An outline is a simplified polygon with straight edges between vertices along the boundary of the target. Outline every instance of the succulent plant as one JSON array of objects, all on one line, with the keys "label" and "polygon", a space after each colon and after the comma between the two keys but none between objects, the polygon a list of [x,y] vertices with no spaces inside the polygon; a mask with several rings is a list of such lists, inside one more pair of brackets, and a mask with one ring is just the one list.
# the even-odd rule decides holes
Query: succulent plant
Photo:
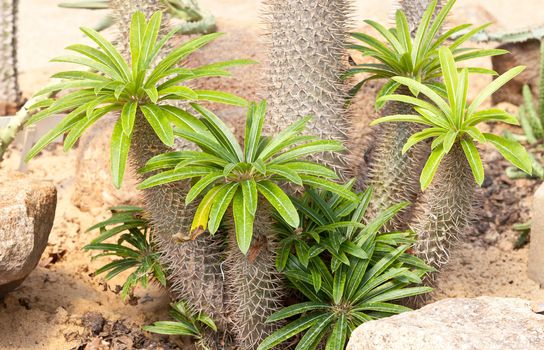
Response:
[{"label": "succulent plant", "polygon": [[[395,28],[388,29],[373,21],[365,21],[370,25],[382,36],[382,40],[363,33],[353,33],[353,37],[364,44],[351,46],[365,55],[376,59],[379,63],[366,63],[353,66],[345,75],[350,76],[361,73],[370,74],[351,89],[351,94],[355,94],[366,82],[379,79],[387,81],[379,93],[376,105],[378,109],[383,108],[382,115],[401,114],[412,114],[412,106],[399,101],[393,101],[386,104],[379,97],[397,92],[409,96],[414,93],[390,78],[400,76],[414,79],[433,88],[440,88],[437,82],[441,75],[438,50],[442,46],[449,46],[458,62],[478,57],[504,54],[504,50],[469,48],[461,47],[473,34],[483,29],[486,25],[471,29],[466,34],[451,42],[447,41],[452,35],[472,27],[467,24],[457,26],[442,34],[443,25],[456,0],[451,0],[444,4],[440,1],[432,0],[423,13],[421,3],[410,1],[401,1],[402,10],[397,10],[395,17]],[[401,151],[409,136],[419,130],[417,125],[406,123],[400,123],[395,125],[384,125],[378,132],[373,152],[368,184],[374,187],[377,200],[372,203],[369,213],[377,213],[400,201],[414,202],[418,196],[417,175],[421,170],[422,161],[426,156],[426,150],[418,145],[405,154]],[[478,68],[470,68],[469,72],[486,73],[490,74],[495,72]],[[400,220],[391,222],[393,226],[403,226]],[[399,215],[398,219],[404,218]]]},{"label": "succulent plant", "polygon": [[17,28],[18,0],[2,0],[0,3],[0,37],[2,38],[0,44],[0,116],[14,114],[21,102],[21,94],[18,82],[17,47]]},{"label": "succulent plant", "polygon": [[261,134],[265,119],[266,101],[256,104],[250,104],[246,124],[244,145],[240,146],[234,135],[224,123],[210,111],[193,103],[193,107],[202,116],[176,129],[175,134],[197,145],[202,151],[184,151],[161,154],[151,159],[140,172],[162,171],[142,181],[138,188],[143,189],[187,179],[195,179],[196,183],[191,188],[186,197],[186,206],[198,197],[203,196],[192,223],[190,235],[184,239],[194,239],[207,230],[213,235],[218,231],[220,223],[228,208],[232,206],[233,217],[238,245],[243,254],[247,254],[251,244],[255,214],[258,208],[259,198],[267,202],[293,227],[298,227],[299,221],[297,212],[286,193],[276,183],[287,182],[300,186],[307,185],[330,189],[343,196],[354,197],[351,193],[330,180],[338,178],[335,172],[319,164],[301,161],[302,157],[319,152],[331,152],[343,150],[343,146],[338,141],[328,140],[319,140],[315,137],[300,135],[310,120],[309,116],[296,122],[271,139]]},{"label": "succulent plant", "polygon": [[[279,321],[290,319],[289,323],[279,329],[262,342],[258,349],[265,350],[281,345],[294,336],[301,335],[296,349],[319,349],[344,350],[352,330],[364,322],[410,310],[406,307],[395,304],[395,300],[428,292],[432,288],[418,286],[423,275],[432,269],[420,260],[406,252],[414,242],[413,232],[382,232],[385,224],[409,203],[400,203],[390,208],[365,224],[364,219],[373,192],[370,188],[357,196],[357,200],[343,198],[326,190],[309,190],[295,203],[301,215],[301,227],[294,230],[283,221],[279,221],[282,240],[278,263],[294,287],[304,295],[304,301],[284,308],[269,317],[268,322],[273,324]],[[347,183],[346,190],[353,185]]]},{"label": "succulent plant", "polygon": [[[152,241],[152,233],[148,221],[142,217],[143,209],[132,206],[117,206],[110,209],[112,213],[111,217],[90,227],[87,231],[99,229],[100,235],[82,249],[102,252],[92,258],[94,259],[104,257],[119,257],[98,269],[93,274],[97,275],[108,272],[104,279],[108,280],[127,270],[133,270],[123,284],[121,295],[122,299],[126,299],[138,284],[145,288],[151,280],[156,281],[165,288],[167,284],[166,275],[159,261],[159,255]],[[104,241],[118,236],[117,243],[108,243]]]},{"label": "succulent plant", "polygon": [[[92,29],[82,29],[99,47],[98,49],[87,45],[73,45],[68,48],[82,55],[65,57],[56,60],[92,68],[96,71],[71,71],[56,73],[62,82],[43,89],[38,95],[53,91],[64,93],[58,97],[43,100],[33,105],[32,110],[42,109],[31,118],[30,123],[46,118],[56,113],[69,112],[61,122],[41,139],[27,155],[27,159],[31,158],[59,135],[68,132],[65,142],[65,149],[72,147],[83,131],[108,112],[117,112],[120,116],[114,127],[110,152],[114,184],[120,187],[128,157],[132,166],[139,170],[152,156],[170,151],[174,143],[173,125],[182,125],[195,119],[189,112],[171,104],[202,100],[239,105],[245,105],[246,101],[231,94],[206,90],[194,90],[181,85],[192,79],[213,76],[229,76],[228,67],[253,61],[237,60],[216,63],[191,69],[178,66],[187,56],[221,34],[212,34],[194,39],[171,49],[167,45],[169,39],[175,34],[174,30],[159,38],[164,28],[161,24],[161,7],[161,1],[144,1],[112,0],[119,15],[120,37],[118,50]],[[212,236],[181,244],[172,237],[187,229],[194,212],[194,206],[185,207],[184,198],[188,183],[179,183],[155,188],[144,192],[146,215],[150,221],[163,266],[169,271],[173,294],[216,319],[219,328],[224,329],[225,323],[223,309],[222,284],[220,258],[221,244]]]},{"label": "succulent plant", "polygon": [[49,86],[39,91],[34,95],[38,96],[51,92],[71,89],[71,92],[57,99],[51,98],[35,104],[34,108],[45,108],[30,118],[27,123],[31,124],[61,112],[72,110],[59,124],[38,141],[25,158],[29,160],[60,135],[69,133],[64,142],[65,151],[71,149],[84,131],[109,112],[120,112],[120,116],[113,131],[110,156],[113,181],[116,187],[120,187],[124,175],[135,122],[137,116],[144,116],[156,135],[165,145],[170,147],[174,145],[173,125],[182,123],[188,112],[172,106],[165,107],[161,104],[182,100],[201,101],[216,101],[241,105],[245,104],[244,100],[227,93],[203,90],[194,90],[178,84],[198,77],[224,75],[224,67],[241,62],[220,63],[211,67],[201,67],[193,70],[177,67],[178,63],[199,48],[215,39],[219,35],[211,34],[191,40],[175,49],[162,60],[155,62],[155,58],[167,42],[177,31],[172,31],[157,42],[162,14],[156,11],[147,24],[143,13],[139,12],[133,16],[131,27],[131,63],[126,62],[113,45],[94,30],[89,28],[81,28],[82,32],[98,45],[100,50],[83,44],[72,45],[66,48],[81,55],[57,57],[53,61],[70,63],[95,69],[98,73],[83,71],[68,71],[57,73],[52,77],[63,79],[60,83]]},{"label": "succulent plant", "polygon": [[322,165],[300,159],[318,152],[332,152],[344,149],[337,140],[319,140],[314,137],[301,135],[310,119],[304,118],[294,123],[274,137],[262,136],[267,104],[263,101],[258,104],[250,104],[246,121],[244,144],[240,146],[234,135],[220,119],[208,110],[198,105],[192,105],[201,115],[200,119],[175,130],[176,135],[196,144],[201,151],[184,151],[167,153],[153,157],[141,171],[146,172],[159,172],[139,184],[143,189],[193,178],[193,184],[186,197],[187,205],[199,197],[203,197],[197,209],[188,235],[178,238],[186,240],[196,239],[207,230],[213,235],[218,231],[223,218],[229,208],[231,213],[226,254],[226,277],[228,310],[238,347],[245,349],[253,349],[274,329],[265,323],[266,318],[281,306],[283,291],[281,278],[275,268],[276,240],[271,213],[273,208],[284,221],[296,229],[300,223],[298,213],[288,196],[278,184],[317,187],[328,189],[339,195],[353,200],[357,196],[331,180],[337,178],[335,172]]},{"label": "succulent plant", "polygon": [[522,136],[512,134],[508,135],[513,139],[522,139],[528,143],[531,150],[530,155],[532,159],[533,169],[533,174],[530,175],[514,167],[510,167],[505,171],[509,177],[514,179],[531,177],[544,179],[544,160],[542,157],[542,151],[541,147],[544,141],[544,51],[544,47],[541,40],[540,49],[541,47],[540,60],[540,79],[538,83],[538,100],[534,101],[533,93],[528,85],[524,85],[522,90],[523,98],[523,103],[519,108],[519,113],[518,118],[520,122],[523,132]]},{"label": "succulent plant", "polygon": [[152,324],[153,325],[144,326],[143,329],[149,332],[166,335],[188,336],[194,338],[198,346],[204,350],[213,350],[208,347],[206,338],[210,331],[217,333],[218,329],[214,321],[207,315],[201,312],[195,312],[190,305],[183,301],[179,301],[171,304],[170,316],[176,321],[158,321]]},{"label": "succulent plant", "polygon": [[432,140],[431,151],[420,177],[421,190],[426,190],[418,203],[417,213],[411,226],[417,234],[419,239],[414,249],[417,254],[423,257],[432,267],[439,268],[447,262],[449,249],[452,243],[463,235],[469,225],[474,203],[474,188],[476,184],[481,185],[484,179],[484,169],[475,142],[491,144],[512,164],[528,173],[532,171],[531,161],[525,149],[517,142],[489,133],[481,133],[476,125],[485,122],[495,121],[518,125],[517,118],[497,108],[478,110],[484,100],[517,75],[523,71],[524,67],[515,67],[497,78],[480,92],[470,104],[467,101],[469,73],[467,67],[458,71],[452,52],[445,46],[439,50],[440,64],[442,69],[445,88],[445,96],[413,79],[402,77],[392,78],[395,82],[403,84],[418,94],[425,96],[416,98],[404,95],[392,95],[381,97],[381,102],[392,101],[400,101],[414,106],[415,114],[386,116],[378,119],[373,124],[388,122],[407,122],[422,125],[424,129],[410,136],[403,149],[404,153],[411,147],[426,140]]},{"label": "succulent plant", "polygon": [[[182,23],[178,25],[179,32],[185,34],[206,34],[216,31],[216,25],[215,17],[207,11],[201,9],[197,0],[163,0],[162,4],[165,10],[173,17],[182,20]],[[109,10],[113,1],[114,5],[116,0],[79,0],[79,1],[60,3],[59,7],[76,9],[97,10]],[[116,19],[111,15],[107,15],[93,28],[98,31],[104,30],[112,26]]]},{"label": "succulent plant", "polygon": [[[347,95],[341,77],[344,70],[342,59],[346,53],[346,40],[348,35],[349,19],[351,9],[349,0],[328,1],[324,0],[309,1],[303,0],[284,1],[280,0],[267,0],[263,9],[266,32],[268,65],[266,69],[265,94],[269,104],[271,122],[269,126],[272,132],[279,132],[299,118],[308,115],[313,117],[307,128],[308,134],[320,136],[325,139],[346,141],[349,130],[349,122],[344,106]],[[338,153],[328,153],[315,156],[322,162],[339,170],[344,168],[347,162],[345,155]],[[340,172],[340,176],[345,176],[345,172]]]}]

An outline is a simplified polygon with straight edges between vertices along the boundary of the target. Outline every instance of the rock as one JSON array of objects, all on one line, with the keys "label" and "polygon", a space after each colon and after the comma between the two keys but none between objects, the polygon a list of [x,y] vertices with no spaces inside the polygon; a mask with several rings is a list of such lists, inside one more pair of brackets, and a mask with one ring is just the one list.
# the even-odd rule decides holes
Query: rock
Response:
[{"label": "rock", "polygon": [[532,221],[530,237],[529,255],[528,262],[528,276],[542,286],[544,285],[544,184],[542,184],[535,193],[533,198]]},{"label": "rock", "polygon": [[132,174],[129,166],[125,174],[123,184],[121,189],[116,189],[113,184],[111,176],[110,165],[110,144],[111,134],[118,116],[110,116],[100,120],[85,132],[79,141],[74,190],[71,199],[72,203],[82,211],[89,212],[94,209],[98,209],[102,212],[104,207],[109,207],[124,204],[137,205],[141,205],[139,193],[136,189],[137,182]]},{"label": "rock", "polygon": [[544,349],[544,316],[534,313],[531,309],[531,302],[522,299],[506,298],[480,297],[476,298],[445,299],[426,306],[416,311],[409,312],[391,317],[364,323],[353,332],[346,350],[370,350],[374,349],[385,350],[439,350],[503,350],[520,349],[529,350]]},{"label": "rock", "polygon": [[100,313],[96,312],[86,312],[82,318],[82,323],[85,328],[89,330],[92,335],[96,336],[101,333],[106,323],[106,319]]},{"label": "rock", "polygon": [[33,179],[26,175],[19,173],[2,174],[2,181],[0,185],[0,297],[17,288],[36,266],[47,244],[48,239],[54,220],[57,198],[56,188],[51,182]]},{"label": "rock", "polygon": [[494,70],[500,74],[504,73],[508,70],[516,66],[521,65],[527,66],[526,70],[512,80],[497,92],[493,94],[492,99],[494,105],[503,102],[508,102],[518,106],[523,103],[522,90],[523,84],[528,84],[535,95],[538,94],[538,86],[540,74],[540,40],[528,40],[528,41],[517,43],[508,43],[497,47],[511,52],[509,54],[492,57],[492,65]]}]

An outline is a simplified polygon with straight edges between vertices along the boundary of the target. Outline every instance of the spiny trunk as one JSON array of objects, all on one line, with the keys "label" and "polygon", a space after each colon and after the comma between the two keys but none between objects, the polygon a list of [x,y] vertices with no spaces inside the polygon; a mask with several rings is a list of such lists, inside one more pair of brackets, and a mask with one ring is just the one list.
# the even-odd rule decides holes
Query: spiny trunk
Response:
[{"label": "spiny trunk", "polygon": [[[376,142],[372,154],[368,183],[374,190],[373,200],[370,205],[369,212],[369,218],[374,218],[389,207],[404,201],[415,202],[419,193],[419,175],[422,169],[424,159],[427,153],[425,144],[421,143],[414,146],[406,153],[402,155],[402,149],[409,137],[420,129],[417,125],[410,123],[387,123],[381,125],[377,131]],[[413,114],[415,110],[409,105],[401,102],[391,101],[383,109],[382,116],[401,114]],[[409,218],[410,208],[389,222],[388,229],[405,229]],[[400,88],[397,93],[409,94],[408,90]]]},{"label": "spiny trunk", "polygon": [[7,115],[14,115],[21,103],[21,94],[18,82],[17,55],[17,22],[18,0],[0,0],[0,93],[0,116]]},{"label": "spiny trunk", "polygon": [[[414,203],[420,193],[419,186],[419,177],[427,152],[424,144],[418,144],[402,156],[402,148],[410,136],[420,128],[411,123],[394,123],[381,126],[375,139],[375,144],[372,150],[368,184],[374,187],[374,200],[369,211],[371,219],[389,207],[402,201],[408,201]],[[395,6],[405,13],[411,33],[412,38],[415,37],[416,32],[425,11],[433,0],[399,0]],[[389,102],[382,112],[382,116],[401,114],[414,114],[413,108],[409,105],[401,102]],[[410,216],[410,208],[408,210],[397,216],[388,224],[388,228],[395,229],[406,229]],[[412,95],[407,88],[401,87],[395,92],[399,94]],[[437,5],[434,14],[438,13],[445,4],[440,0]]]},{"label": "spiny trunk", "polygon": [[[193,218],[196,209],[194,205],[185,206],[185,196],[191,185],[188,181],[180,181],[175,183],[163,185],[144,190],[145,207],[154,231],[154,237],[161,255],[161,262],[169,271],[168,276],[170,283],[170,289],[176,299],[186,300],[196,311],[203,311],[215,321],[219,328],[216,341],[219,343],[226,328],[226,318],[224,309],[223,290],[223,279],[221,270],[222,254],[222,239],[220,235],[213,237],[207,234],[199,236],[196,240],[180,241],[177,237],[186,236]],[[135,123],[130,154],[130,160],[134,170],[141,168],[152,157],[159,154],[172,151],[161,142],[143,116],[138,114]],[[187,149],[189,145],[183,145],[178,149]],[[208,335],[209,340],[216,338]],[[213,350],[221,347],[212,347]]]},{"label": "spiny trunk", "polygon": [[[341,77],[345,67],[343,63],[346,56],[345,42],[347,38],[351,0],[316,0],[312,1],[302,0],[265,0],[264,15],[267,32],[266,39],[268,47],[268,66],[266,72],[266,97],[269,103],[270,129],[274,133],[284,130],[289,125],[304,116],[309,115],[313,117],[306,132],[326,139],[346,141],[349,125],[344,107],[346,92]],[[320,160],[338,170],[345,170],[346,160],[344,156],[337,154],[326,154],[319,156]]]},{"label": "spiny trunk", "polygon": [[[456,143],[450,152],[443,159],[431,184],[422,195],[417,204],[412,222],[411,229],[417,234],[417,242],[413,248],[414,253],[435,269],[439,270],[448,262],[451,249],[455,243],[463,239],[472,221],[476,199],[476,184],[466,157],[460,145]],[[413,298],[409,301],[411,307],[420,307],[427,301],[430,295]],[[424,284],[432,286],[435,282],[435,274],[431,273],[424,278]]]},{"label": "spiny trunk", "polygon": [[[154,237],[161,255],[161,262],[169,271],[168,277],[174,297],[186,301],[197,311],[203,311],[217,323],[219,330],[216,335],[205,334],[206,343],[212,350],[221,348],[210,343],[220,343],[226,326],[226,320],[223,305],[223,278],[221,273],[222,251],[221,237],[212,237],[204,234],[194,241],[179,242],[175,237],[186,236],[195,212],[195,205],[185,207],[185,196],[191,186],[187,180],[175,183],[159,186],[144,191],[146,212],[154,229]],[[134,170],[141,169],[151,157],[173,150],[163,144],[142,115],[138,113],[134,127],[130,155],[130,161]],[[152,13],[164,9],[161,0],[113,0],[112,4],[120,29],[118,44],[122,53],[127,57],[129,53],[129,31],[132,14],[138,10],[143,12],[149,18]],[[182,143],[176,149],[185,149],[191,147],[186,143]],[[163,20],[163,28],[168,21]]]},{"label": "spiny trunk", "polygon": [[[397,0],[395,4],[394,8],[402,10],[406,16],[411,34],[412,37],[415,37],[415,35],[424,13],[429,6],[433,0]],[[445,0],[438,0],[435,10],[434,14],[436,15],[444,6],[446,2]]]},{"label": "spiny trunk", "polygon": [[228,310],[231,321],[231,326],[235,337],[238,350],[255,350],[262,341],[277,328],[277,324],[265,324],[266,319],[273,313],[281,308],[284,295],[282,278],[275,268],[275,256],[277,248],[275,234],[271,228],[273,224],[273,220],[271,216],[272,208],[264,203],[260,203],[253,229],[253,238],[251,246],[247,255],[242,254],[236,242],[236,235],[234,227],[229,228],[227,255],[225,263],[228,275],[227,285],[228,297]]},{"label": "spiny trunk", "polygon": [[469,165],[465,155],[460,145],[456,143],[450,152],[443,159],[430,186],[423,194],[417,206],[413,222],[411,226],[418,236],[418,241],[414,248],[414,252],[433,267],[439,269],[449,261],[449,249],[454,242],[462,238],[471,222],[475,200],[475,191],[476,185]]}]

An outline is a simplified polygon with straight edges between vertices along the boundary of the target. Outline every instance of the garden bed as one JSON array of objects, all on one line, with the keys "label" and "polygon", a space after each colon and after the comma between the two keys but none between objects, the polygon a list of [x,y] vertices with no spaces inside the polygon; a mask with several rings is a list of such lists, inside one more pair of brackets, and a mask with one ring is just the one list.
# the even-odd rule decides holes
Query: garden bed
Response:
[{"label": "garden bed", "polygon": [[[0,349],[102,349],[115,340],[114,349],[142,348],[187,349],[181,341],[150,334],[140,330],[140,326],[167,317],[169,297],[156,286],[145,290],[137,289],[135,297],[124,305],[118,294],[122,276],[106,283],[101,277],[93,277],[92,273],[102,262],[91,262],[91,253],[81,250],[96,233],[85,233],[86,229],[108,215],[107,206],[95,207],[85,213],[71,202],[74,189],[77,151],[64,154],[59,145],[50,148],[30,163],[28,172],[37,178],[52,180],[57,187],[59,196],[55,222],[48,245],[39,265],[19,289],[8,295],[0,305],[0,331],[6,335],[0,339]],[[505,174],[507,163],[493,150],[485,149],[483,153],[487,164],[485,181],[481,191],[482,208],[466,240],[452,253],[451,262],[440,275],[433,298],[491,296],[518,297],[531,300],[544,300],[544,290],[526,276],[528,247],[514,248],[518,235],[512,225],[528,220],[532,195],[539,182],[528,180],[509,180]],[[31,56],[32,45],[23,38],[21,51],[24,57],[40,57],[44,62],[22,61],[22,85],[27,93],[44,83],[50,72],[42,69],[47,57],[55,56],[58,43],[48,50],[47,45],[40,45]],[[241,27],[253,32],[258,28],[255,1],[202,1],[216,13],[237,20],[236,28],[242,33]],[[507,9],[513,5],[508,1],[497,1],[490,10],[478,5],[484,1],[467,0],[459,2],[460,15],[470,12],[472,21],[484,22],[495,16],[500,19],[501,14],[510,14]],[[365,1],[359,1],[363,17],[384,19],[391,4],[374,0],[372,9]],[[29,33],[31,24],[40,14],[40,10],[30,9],[30,4],[22,4],[22,34]],[[19,153],[12,147],[3,163],[0,172],[18,167]],[[513,28],[539,22],[538,11],[529,17],[518,16],[520,21],[503,27]],[[52,13],[60,18],[66,14],[55,8],[55,1],[34,1],[27,2],[40,7],[54,8]],[[93,24],[87,13],[75,12],[66,27],[80,21]],[[524,0],[526,13],[537,7],[539,0]],[[229,20],[220,20],[220,30],[229,32]],[[61,29],[51,26],[55,33],[75,33],[71,28]],[[73,38],[59,38],[60,42],[71,42]]]}]

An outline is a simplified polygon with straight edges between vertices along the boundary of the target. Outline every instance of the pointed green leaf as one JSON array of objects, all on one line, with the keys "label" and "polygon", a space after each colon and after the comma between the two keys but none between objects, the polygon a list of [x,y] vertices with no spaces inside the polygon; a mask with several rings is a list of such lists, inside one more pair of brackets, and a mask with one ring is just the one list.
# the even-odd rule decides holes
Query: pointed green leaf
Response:
[{"label": "pointed green leaf", "polygon": [[532,171],[532,164],[531,159],[529,155],[523,146],[516,141],[507,139],[502,137],[487,133],[484,133],[486,140],[493,144],[502,155],[506,159],[514,165],[528,174],[531,175]]},{"label": "pointed green leaf", "polygon": [[251,245],[252,238],[253,234],[253,230],[254,216],[250,212],[247,205],[242,191],[238,190],[234,195],[233,206],[232,208],[236,233],[236,240],[239,248],[243,254],[247,254]]},{"label": "pointed green leaf", "polygon": [[470,166],[475,180],[477,184],[481,186],[484,180],[484,170],[482,161],[480,157],[477,149],[473,141],[466,139],[461,140],[461,145]]},{"label": "pointed green leaf", "polygon": [[281,188],[271,181],[265,180],[257,183],[257,189],[278,212],[285,221],[292,227],[297,228],[299,225],[300,221],[298,213],[291,200],[283,191]]},{"label": "pointed green leaf", "polygon": [[110,149],[110,157],[112,177],[115,188],[120,188],[121,186],[125,171],[129,148],[130,148],[131,138],[124,133],[122,128],[122,124],[121,120],[118,120],[115,125],[112,133]]}]

